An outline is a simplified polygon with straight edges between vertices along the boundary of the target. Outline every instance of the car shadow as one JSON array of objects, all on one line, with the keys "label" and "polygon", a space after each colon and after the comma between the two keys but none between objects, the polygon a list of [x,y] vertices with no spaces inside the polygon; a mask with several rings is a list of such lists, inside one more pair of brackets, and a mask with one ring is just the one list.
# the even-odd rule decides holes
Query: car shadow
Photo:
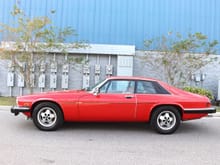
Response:
[{"label": "car shadow", "polygon": [[149,123],[138,123],[120,122],[67,122],[62,126],[61,130],[65,131],[74,130],[90,130],[103,131],[101,130],[110,131],[147,131],[151,132],[153,131],[151,128]]},{"label": "car shadow", "polygon": [[[62,131],[79,130],[88,131],[86,130],[92,131],[90,130],[99,131],[114,131],[129,132],[133,131],[134,132],[153,133],[155,133],[155,131],[151,128],[150,123],[139,123],[119,122],[67,122],[59,129]],[[207,134],[207,132],[211,132],[213,131],[209,129],[208,125],[203,125],[199,122],[195,121],[183,121],[185,122],[181,122],[180,126],[177,131],[173,134],[170,135],[172,135],[177,134],[175,135],[182,134],[199,134],[204,135],[202,134]]]},{"label": "car shadow", "polygon": [[[116,132],[129,133],[133,132],[144,134],[157,134],[151,127],[149,123],[145,123],[119,122],[65,122],[61,128],[54,132],[61,133],[72,132],[76,133],[80,132],[90,132],[90,133],[94,131],[97,132]],[[212,127],[208,124],[204,124],[202,121],[198,120],[193,120],[195,121],[187,121],[181,122],[180,126],[177,131],[173,134],[170,135],[204,135],[208,134],[215,135],[217,131],[213,129],[209,129]],[[17,121],[15,125],[19,126],[19,129],[21,129],[35,132],[36,130],[39,131],[34,125],[31,120],[29,121],[19,120],[19,122]]]}]

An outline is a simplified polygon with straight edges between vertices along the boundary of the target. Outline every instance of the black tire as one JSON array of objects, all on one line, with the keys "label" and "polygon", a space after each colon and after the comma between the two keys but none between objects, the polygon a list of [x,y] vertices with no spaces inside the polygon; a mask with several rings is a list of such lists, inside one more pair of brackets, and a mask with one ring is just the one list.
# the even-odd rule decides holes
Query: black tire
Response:
[{"label": "black tire", "polygon": [[55,104],[50,102],[43,102],[39,104],[33,109],[32,117],[34,123],[37,128],[44,131],[52,131],[56,130],[62,125],[64,121],[62,112],[60,108]]},{"label": "black tire", "polygon": [[174,107],[172,106],[163,106],[155,109],[151,117],[150,123],[152,128],[159,133],[164,134],[171,134],[175,132],[178,128],[180,124],[181,118],[179,111]]}]

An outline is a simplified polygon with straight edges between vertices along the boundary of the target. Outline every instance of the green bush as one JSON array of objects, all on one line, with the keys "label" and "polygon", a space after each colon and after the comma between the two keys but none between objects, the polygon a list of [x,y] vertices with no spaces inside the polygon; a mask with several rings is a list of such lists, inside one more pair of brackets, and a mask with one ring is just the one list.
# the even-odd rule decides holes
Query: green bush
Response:
[{"label": "green bush", "polygon": [[205,96],[209,98],[211,100],[215,99],[214,98],[214,97],[211,91],[207,90],[203,88],[193,87],[184,87],[183,90],[193,93]]}]

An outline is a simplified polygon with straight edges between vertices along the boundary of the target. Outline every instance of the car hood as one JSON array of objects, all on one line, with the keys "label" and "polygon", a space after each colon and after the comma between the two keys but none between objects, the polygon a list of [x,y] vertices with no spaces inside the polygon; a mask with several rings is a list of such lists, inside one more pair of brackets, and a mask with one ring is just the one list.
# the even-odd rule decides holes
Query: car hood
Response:
[{"label": "car hood", "polygon": [[43,98],[41,99],[46,98],[68,98],[70,96],[77,96],[86,95],[84,94],[88,93],[88,91],[82,90],[65,90],[61,91],[54,91],[39,93],[34,94],[30,95],[20,96],[16,98],[19,99],[36,99]]}]

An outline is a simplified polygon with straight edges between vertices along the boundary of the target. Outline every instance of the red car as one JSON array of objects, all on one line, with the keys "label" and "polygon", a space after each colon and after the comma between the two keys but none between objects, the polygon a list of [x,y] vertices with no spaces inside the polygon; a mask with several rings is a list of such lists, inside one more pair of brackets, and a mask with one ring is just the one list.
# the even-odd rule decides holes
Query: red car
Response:
[{"label": "red car", "polygon": [[27,117],[32,118],[35,125],[41,130],[50,131],[55,130],[61,126],[64,121],[85,122],[89,121],[100,122],[150,122],[151,126],[158,132],[164,134],[169,134],[175,132],[179,126],[181,121],[201,118],[208,115],[208,113],[215,113],[216,109],[211,106],[210,100],[206,97],[194,94],[178,89],[158,80],[138,77],[110,77],[100,83],[93,88],[82,90],[74,90],[51,92],[17,97],[17,107],[12,107],[11,112],[17,115],[21,112],[25,114]]}]

